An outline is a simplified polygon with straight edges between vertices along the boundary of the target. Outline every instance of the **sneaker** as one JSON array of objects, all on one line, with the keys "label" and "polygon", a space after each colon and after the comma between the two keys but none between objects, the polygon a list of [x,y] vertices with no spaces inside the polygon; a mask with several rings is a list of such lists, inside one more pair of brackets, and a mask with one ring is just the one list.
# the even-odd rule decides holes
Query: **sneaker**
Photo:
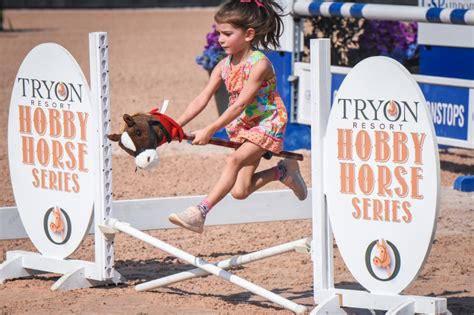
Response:
[{"label": "sneaker", "polygon": [[307,198],[307,188],[305,183],[301,175],[298,163],[296,160],[289,159],[286,159],[279,161],[278,166],[284,168],[286,171],[282,178],[280,180],[281,182],[292,190],[299,200],[303,200]]},{"label": "sneaker", "polygon": [[196,206],[192,206],[181,212],[176,214],[174,213],[169,216],[169,221],[174,224],[182,227],[189,230],[200,234],[203,232],[203,228],[205,220],[202,215],[200,210]]}]

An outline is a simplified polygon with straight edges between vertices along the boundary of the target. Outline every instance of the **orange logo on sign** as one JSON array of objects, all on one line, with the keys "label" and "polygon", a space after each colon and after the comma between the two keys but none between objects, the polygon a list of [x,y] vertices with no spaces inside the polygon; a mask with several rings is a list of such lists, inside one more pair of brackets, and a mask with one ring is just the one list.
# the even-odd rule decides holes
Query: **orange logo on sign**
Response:
[{"label": "orange logo on sign", "polygon": [[387,111],[388,115],[393,116],[391,117],[396,117],[398,114],[398,108],[394,101],[390,101],[388,107],[387,106]]},{"label": "orange logo on sign", "polygon": [[61,83],[57,85],[57,91],[60,96],[64,97],[66,94],[66,86],[63,84],[65,83]]},{"label": "orange logo on sign", "polygon": [[376,244],[376,245],[378,252],[378,256],[373,257],[373,262],[375,266],[382,268],[386,268],[388,275],[390,276],[392,272],[391,273],[390,266],[391,260],[388,251],[387,245],[384,239],[380,239]]},{"label": "orange logo on sign", "polygon": [[50,230],[56,233],[61,233],[62,240],[64,240],[64,223],[61,215],[61,211],[59,207],[55,206],[52,212],[53,216],[53,222],[50,223]]}]

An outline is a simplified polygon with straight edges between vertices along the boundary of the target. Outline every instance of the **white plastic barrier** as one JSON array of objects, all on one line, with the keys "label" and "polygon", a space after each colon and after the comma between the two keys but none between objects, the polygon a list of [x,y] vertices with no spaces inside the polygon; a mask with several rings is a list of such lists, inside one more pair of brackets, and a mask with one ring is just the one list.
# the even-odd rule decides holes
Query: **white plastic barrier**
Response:
[{"label": "white plastic barrier", "polygon": [[[128,223],[124,223],[114,219],[110,219],[105,222],[104,227],[109,228],[123,232],[156,247],[197,267],[207,272],[239,286],[253,293],[261,296],[296,313],[301,313],[307,311],[306,307],[295,303],[242,278],[228,272],[223,269],[223,268],[210,263],[201,258],[192,255],[169,244],[131,227]],[[294,247],[299,244],[304,244],[305,240],[290,245],[294,250]],[[110,230],[105,229],[106,233],[110,233]],[[273,256],[277,253],[275,253],[269,256]]]}]

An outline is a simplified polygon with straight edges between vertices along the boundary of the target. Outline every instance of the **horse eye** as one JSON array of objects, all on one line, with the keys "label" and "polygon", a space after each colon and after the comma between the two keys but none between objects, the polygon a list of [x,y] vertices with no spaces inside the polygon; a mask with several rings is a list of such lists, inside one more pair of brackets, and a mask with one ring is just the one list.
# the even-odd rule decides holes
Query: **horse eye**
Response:
[{"label": "horse eye", "polygon": [[137,136],[141,136],[141,132],[138,128],[136,131]]}]

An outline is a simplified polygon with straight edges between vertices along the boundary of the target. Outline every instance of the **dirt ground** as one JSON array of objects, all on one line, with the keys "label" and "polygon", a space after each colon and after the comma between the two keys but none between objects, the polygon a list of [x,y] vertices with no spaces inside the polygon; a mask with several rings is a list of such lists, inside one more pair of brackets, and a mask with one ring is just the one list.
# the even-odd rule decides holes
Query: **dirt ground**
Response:
[{"label": "dirt ground", "polygon": [[[205,36],[213,22],[213,9],[165,10],[118,10],[72,11],[62,10],[46,11],[22,10],[5,12],[5,26],[12,25],[14,29],[0,34],[0,172],[0,206],[14,206],[8,167],[7,140],[7,128],[10,94],[16,74],[22,60],[35,45],[45,42],[55,42],[67,48],[76,59],[88,78],[88,32],[105,31],[109,32],[111,101],[113,130],[119,129],[122,113],[145,111],[167,99],[172,101],[167,113],[175,118],[206,83],[207,73],[194,63],[194,58],[202,51]],[[284,313],[288,311],[215,277],[188,281],[146,293],[135,293],[134,284],[190,268],[187,264],[131,237],[121,234],[116,237],[116,267],[129,281],[123,285],[61,292],[54,292],[49,289],[58,275],[45,275],[10,281],[0,286],[0,314],[51,314],[74,313],[97,314],[102,313],[125,314],[182,314],[245,313],[249,314]],[[449,309],[455,314],[474,314],[474,232],[474,194],[457,192],[451,189],[455,177],[465,174],[474,174],[474,151],[449,149],[440,152],[442,175],[442,201],[437,233],[431,253],[418,278],[404,293],[418,295],[447,297]],[[209,146],[197,148],[187,145],[171,145],[162,151],[160,168],[149,173],[134,173],[133,161],[116,148],[113,157],[114,172],[113,183],[115,200],[167,196],[206,194],[217,177],[228,150]],[[216,261],[311,235],[310,220],[292,221],[208,227],[201,237],[179,229],[151,231],[152,235],[211,261]],[[236,273],[292,300],[312,307],[312,261],[308,255],[291,253],[236,269]],[[345,267],[335,246],[335,278],[337,287],[360,288]],[[6,252],[13,249],[35,250],[29,239],[0,241],[0,262],[5,259]],[[185,129],[190,130],[202,127],[217,117],[217,110],[213,100],[206,110]],[[92,238],[88,237],[72,258],[92,260],[94,252]],[[301,150],[306,159],[301,165],[305,179],[310,186],[310,152]],[[264,189],[285,188],[275,182]],[[274,161],[265,161],[261,167],[273,166]]]}]

